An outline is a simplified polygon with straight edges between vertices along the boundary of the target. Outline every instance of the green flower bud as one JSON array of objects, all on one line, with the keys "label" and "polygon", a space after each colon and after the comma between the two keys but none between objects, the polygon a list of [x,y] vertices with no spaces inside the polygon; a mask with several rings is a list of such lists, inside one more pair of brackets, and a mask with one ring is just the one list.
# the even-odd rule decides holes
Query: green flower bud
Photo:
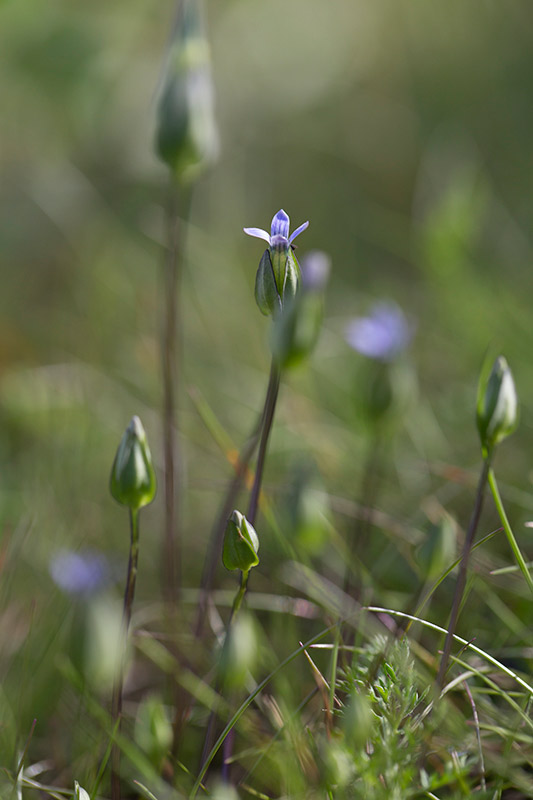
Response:
[{"label": "green flower bud", "polygon": [[110,491],[114,499],[135,511],[152,502],[156,493],[156,479],[145,431],[139,418],[134,416],[126,430],[119,445],[112,468],[110,482]]},{"label": "green flower bud", "polygon": [[246,610],[241,610],[238,615],[234,617],[228,636],[227,645],[221,654],[220,673],[225,691],[244,688],[249,672],[254,670],[257,665],[258,647],[256,632],[252,617]]},{"label": "green flower bud", "polygon": [[374,718],[369,698],[360,691],[353,690],[347,700],[344,710],[342,720],[342,728],[348,744],[357,750],[361,749],[372,734]]},{"label": "green flower bud", "polygon": [[444,513],[437,523],[430,523],[426,538],[415,553],[415,558],[423,577],[430,580],[437,578],[454,560],[456,549],[456,525],[450,516]]},{"label": "green flower bud", "polygon": [[159,771],[172,744],[172,726],[162,701],[159,697],[152,695],[142,701],[139,706],[135,723],[134,736],[136,743]]},{"label": "green flower bud", "polygon": [[518,422],[518,404],[515,386],[512,374],[506,360],[503,356],[499,356],[495,361],[488,379],[482,373],[478,389],[477,412],[477,424],[482,446],[484,451],[490,452],[494,446],[503,440],[515,430]]},{"label": "green flower bud", "polygon": [[184,0],[181,15],[177,27],[177,36],[171,47],[167,71],[158,107],[158,121],[156,135],[156,147],[158,155],[170,168],[178,180],[191,181],[215,159],[218,152],[218,137],[214,117],[213,91],[210,67],[210,56],[200,0]]},{"label": "green flower bud", "polygon": [[240,570],[245,573],[260,562],[257,554],[259,547],[259,542],[257,534],[254,528],[238,510],[234,510],[227,523],[226,527],[223,550],[223,564],[229,570]]}]

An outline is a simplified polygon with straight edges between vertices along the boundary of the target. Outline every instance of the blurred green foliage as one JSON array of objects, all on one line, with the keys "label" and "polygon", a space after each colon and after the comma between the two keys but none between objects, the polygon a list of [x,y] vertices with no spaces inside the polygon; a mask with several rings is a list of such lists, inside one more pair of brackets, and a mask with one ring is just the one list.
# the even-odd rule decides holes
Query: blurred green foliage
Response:
[{"label": "blurred green foliage", "polygon": [[[359,550],[366,585],[381,602],[406,608],[419,589],[414,552],[423,543],[428,511],[445,508],[465,529],[480,459],[475,423],[475,397],[479,370],[487,349],[504,352],[513,371],[522,410],[519,432],[499,448],[495,465],[513,527],[526,558],[533,558],[527,521],[533,513],[532,223],[533,25],[528,0],[428,3],[421,0],[229,0],[207,3],[221,145],[220,162],[196,185],[187,232],[180,343],[179,430],[183,453],[181,521],[186,589],[198,588],[211,523],[232,472],[232,454],[248,437],[263,401],[269,366],[269,323],[257,311],[252,292],[261,250],[241,232],[244,225],[268,228],[273,213],[283,206],[293,219],[312,222],[298,250],[319,248],[331,254],[332,268],[321,340],[309,365],[291,373],[283,385],[266,468],[267,507],[261,521],[261,565],[253,574],[253,591],[262,596],[306,595],[292,565],[296,562],[341,586],[348,552],[344,537],[360,530],[361,492],[372,438],[357,412],[363,360],[344,341],[345,324],[380,298],[395,299],[418,328],[408,357],[418,376],[418,394],[377,464],[376,508]],[[60,547],[103,549],[116,567],[118,596],[126,567],[128,540],[121,510],[108,497],[107,482],[116,443],[133,413],[143,418],[157,469],[161,469],[160,390],[161,267],[165,240],[164,206],[169,178],[153,152],[155,110],[175,11],[172,3],[5,0],[0,6],[2,126],[0,156],[0,250],[2,262],[0,313],[0,698],[3,765],[12,770],[35,717],[32,760],[54,758],[54,773],[89,785],[95,778],[109,735],[82,714],[79,694],[61,677],[74,609],[50,580],[49,561]],[[523,659],[533,622],[533,608],[525,584],[514,572],[491,576],[491,570],[513,563],[503,537],[496,536],[476,559],[467,615],[458,630],[509,659]],[[151,627],[151,604],[159,599],[163,513],[161,497],[144,514],[141,536],[137,625]],[[268,668],[317,628],[303,604],[297,617],[255,610],[264,629],[259,662]],[[199,390],[225,432],[228,446],[223,450],[197,412],[188,391]],[[185,756],[198,751],[205,714],[196,706]],[[443,583],[431,611],[443,624],[453,584]],[[140,658],[132,696],[140,699],[154,665]],[[487,501],[480,536],[499,525],[492,504]],[[191,647],[189,628],[180,620],[177,647]],[[216,582],[231,593],[235,579],[220,568]],[[255,716],[247,733],[260,741],[263,733]],[[301,681],[301,667],[290,666],[286,680]],[[187,622],[196,602],[195,594],[181,615]],[[302,481],[301,464],[306,464],[312,495]],[[211,654],[202,653],[200,675]]]}]

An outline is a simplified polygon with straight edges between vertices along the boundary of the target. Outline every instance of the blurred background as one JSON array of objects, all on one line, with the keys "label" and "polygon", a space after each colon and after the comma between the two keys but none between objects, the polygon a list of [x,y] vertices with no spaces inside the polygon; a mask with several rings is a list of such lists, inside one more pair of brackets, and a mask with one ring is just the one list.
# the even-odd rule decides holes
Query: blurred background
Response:
[{"label": "blurred background", "polygon": [[[432,510],[446,507],[463,527],[468,523],[480,457],[474,418],[478,374],[487,351],[505,354],[513,370],[521,403],[520,431],[500,448],[495,464],[515,531],[527,557],[533,557],[531,534],[523,524],[533,516],[532,201],[533,13],[526,0],[430,3],[419,0],[226,0],[207,4],[220,143],[220,159],[195,187],[187,236],[179,386],[179,438],[183,456],[180,510],[186,588],[198,586],[212,521],[232,471],[227,452],[245,442],[261,407],[269,371],[268,322],[256,308],[252,288],[263,245],[242,233],[244,225],[269,229],[273,213],[284,207],[294,228],[310,219],[309,229],[297,239],[298,256],[317,248],[331,255],[332,269],[321,339],[309,363],[289,373],[282,388],[265,477],[273,518],[260,521],[262,563],[253,580],[257,591],[288,593],[302,590],[291,563],[315,564],[334,581],[342,582],[343,556],[334,542],[353,528],[371,439],[356,410],[365,359],[345,342],[346,325],[384,299],[399,304],[415,330],[407,359],[418,386],[380,464],[380,490],[375,503],[387,516],[374,526],[363,559],[374,578],[374,599],[406,606],[419,581],[412,555]],[[52,686],[69,599],[53,582],[49,563],[62,548],[104,550],[121,582],[129,547],[126,514],[108,495],[108,475],[118,442],[133,413],[142,417],[158,469],[162,461],[160,354],[167,171],[153,153],[155,110],[175,14],[174,3],[5,0],[0,7],[1,95],[0,202],[0,516],[2,677],[6,690],[37,664],[43,685]],[[163,491],[142,518],[138,603],[159,600]],[[513,618],[531,627],[533,612],[523,584],[489,576],[489,586],[497,585]],[[496,601],[478,620],[496,648],[516,644],[521,627],[506,628]],[[313,485],[322,524],[296,522],[294,495],[304,482]],[[58,699],[28,684],[21,707],[22,729]],[[198,411],[199,398],[213,411],[223,433],[223,448]],[[511,563],[505,542],[498,536],[489,547],[495,566]],[[488,502],[479,535],[498,527],[492,505]],[[233,590],[236,581],[220,567],[217,584]]]}]

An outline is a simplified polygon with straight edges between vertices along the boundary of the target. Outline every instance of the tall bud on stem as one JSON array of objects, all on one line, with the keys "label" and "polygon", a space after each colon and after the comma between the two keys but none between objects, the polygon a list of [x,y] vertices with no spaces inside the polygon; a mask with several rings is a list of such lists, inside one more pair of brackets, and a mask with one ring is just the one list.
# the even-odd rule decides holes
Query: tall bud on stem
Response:
[{"label": "tall bud on stem", "polygon": [[[124,646],[128,632],[134,596],[137,571],[139,539],[139,510],[153,501],[156,493],[156,479],[149,447],[143,425],[138,417],[134,416],[127,428],[120,443],[112,466],[110,482],[110,493],[116,501],[130,509],[130,549],[123,609],[123,630]],[[117,733],[120,729],[124,672],[124,656],[122,658],[113,689],[112,714]],[[119,775],[120,753],[118,746],[114,745],[112,757],[112,800],[120,800],[120,779]]]},{"label": "tall bud on stem", "polygon": [[[468,564],[482,509],[485,488],[488,480],[495,497],[500,515],[503,521],[502,513],[498,505],[499,497],[494,490],[495,482],[491,464],[495,446],[502,441],[515,430],[518,418],[518,402],[513,377],[507,362],[503,356],[499,356],[494,363],[489,376],[484,370],[479,382],[477,404],[477,424],[480,437],[483,457],[483,464],[478,483],[474,507],[465,539],[444,648],[436,683],[436,687],[439,692],[443,688],[451,652],[453,640],[466,583]],[[507,520],[504,525],[514,551],[521,557],[513,535],[509,536]],[[529,577],[524,562],[523,567]]]},{"label": "tall bud on stem", "polygon": [[170,47],[167,68],[159,103],[156,136],[156,149],[159,156],[169,167],[177,181],[189,182],[214,161],[218,152],[218,136],[215,122],[209,46],[206,34],[202,0],[182,0],[176,27],[176,35]]}]

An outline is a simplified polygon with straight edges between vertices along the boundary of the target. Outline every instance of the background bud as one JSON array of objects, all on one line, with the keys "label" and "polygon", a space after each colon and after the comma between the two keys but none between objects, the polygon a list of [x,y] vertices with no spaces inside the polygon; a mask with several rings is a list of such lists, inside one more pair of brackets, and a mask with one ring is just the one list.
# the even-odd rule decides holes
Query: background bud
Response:
[{"label": "background bud", "polygon": [[81,787],[77,781],[75,781],[74,786],[74,791],[73,800],[90,800],[89,794],[86,790]]},{"label": "background bud", "polygon": [[[291,289],[292,295],[288,294],[286,285],[282,313],[276,318],[272,333],[271,347],[273,356],[280,367],[285,368],[298,364],[312,352],[319,335],[323,317],[323,293],[330,267],[329,259],[324,253],[316,252],[308,255],[302,263],[302,289],[297,292],[298,282]],[[287,272],[287,281],[292,273],[288,267]]]},{"label": "background bud", "polygon": [[258,643],[253,619],[246,610],[241,610],[233,620],[228,636],[227,644],[221,655],[220,672],[225,690],[240,689],[244,687],[248,673],[256,667],[258,655]]},{"label": "background bud", "polygon": [[495,361],[487,381],[482,371],[478,389],[477,412],[477,424],[480,437],[483,448],[488,451],[514,431],[518,421],[518,402],[513,377],[506,360],[503,356],[499,356]]},{"label": "background bud", "polygon": [[239,511],[234,510],[227,523],[226,527],[223,550],[223,564],[229,570],[239,570],[246,572],[259,563],[257,554],[259,547],[259,542],[257,534],[254,528]]},{"label": "background bud", "polygon": [[134,737],[137,744],[146,754],[153,765],[160,770],[172,743],[172,726],[161,698],[151,695],[141,701],[137,713],[134,732]]},{"label": "background bud", "polygon": [[218,152],[218,138],[214,116],[214,105],[210,63],[210,54],[203,16],[201,0],[184,0],[176,28],[177,32],[169,53],[167,70],[159,103],[156,137],[156,147],[158,155],[170,168],[178,180],[188,181],[193,179],[215,159]]},{"label": "background bud", "polygon": [[114,499],[120,503],[136,510],[152,502],[156,493],[156,479],[145,431],[139,418],[134,416],[126,430],[119,445],[112,468],[110,482],[110,491]]},{"label": "background bud", "polygon": [[438,577],[454,560],[456,549],[456,525],[449,515],[444,512],[436,523],[430,522],[426,538],[415,553],[415,559],[424,579],[432,580]]}]

